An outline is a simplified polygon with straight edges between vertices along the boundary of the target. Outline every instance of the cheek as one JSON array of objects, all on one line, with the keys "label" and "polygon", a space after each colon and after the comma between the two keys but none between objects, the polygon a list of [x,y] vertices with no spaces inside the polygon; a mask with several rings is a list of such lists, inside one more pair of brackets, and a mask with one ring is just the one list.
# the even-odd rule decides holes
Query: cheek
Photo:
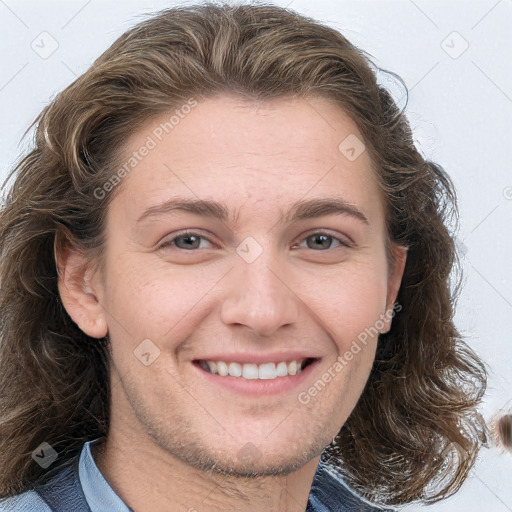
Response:
[{"label": "cheek", "polygon": [[197,308],[199,311],[201,302],[219,279],[209,269],[190,266],[172,267],[167,263],[150,258],[143,258],[132,255],[126,255],[117,259],[115,264],[110,266],[106,300],[111,316],[115,319],[113,327],[125,331],[120,335],[125,339],[127,334],[136,341],[147,338],[157,340],[169,339],[175,332],[190,324],[190,318],[188,322],[181,321],[190,317]]},{"label": "cheek", "polygon": [[[194,332],[208,313],[222,306],[222,300],[228,298],[223,292],[224,286],[232,289],[223,279],[230,280],[229,265],[171,265],[167,262],[145,255],[126,253],[117,257],[115,261],[107,259],[108,279],[105,308],[111,316],[109,328],[112,338],[119,331],[118,339],[132,338],[131,345],[137,346],[142,340],[149,338],[159,345],[165,341],[169,346],[174,338],[177,343]],[[304,267],[290,271],[285,279],[289,287],[282,291],[291,295],[291,300],[300,301],[299,308],[305,312],[303,323],[306,329],[308,323],[315,322],[332,337],[338,346],[338,352],[343,351],[362,333],[374,326],[385,309],[386,301],[386,281],[385,266],[373,259],[339,266],[320,266],[308,269]]]},{"label": "cheek", "polygon": [[381,319],[386,307],[387,283],[385,270],[381,265],[376,266],[363,264],[338,269],[321,278],[303,277],[299,295],[302,299],[304,305],[336,342],[340,351],[343,350],[363,333],[367,333],[367,341],[375,336],[375,328],[382,330]]}]

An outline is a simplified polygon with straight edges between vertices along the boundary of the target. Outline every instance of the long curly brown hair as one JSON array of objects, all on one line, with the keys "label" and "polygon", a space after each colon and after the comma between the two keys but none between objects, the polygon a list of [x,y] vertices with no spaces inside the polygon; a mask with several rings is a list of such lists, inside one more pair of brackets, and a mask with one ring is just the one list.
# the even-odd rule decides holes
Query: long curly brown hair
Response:
[{"label": "long curly brown hair", "polygon": [[[460,288],[461,276],[454,241],[458,218],[456,198],[451,180],[440,165],[424,159],[415,147],[409,123],[386,88],[377,83],[377,67],[366,53],[355,47],[338,31],[293,11],[270,4],[237,5],[206,3],[167,9],[143,21],[122,35],[85,73],[64,90],[37,116],[34,148],[18,162],[5,183],[0,228],[0,496],[6,497],[28,490],[68,464],[85,442],[108,434],[109,419],[109,341],[90,338],[70,319],[59,298],[55,257],[57,234],[66,230],[84,251],[102,251],[105,213],[116,189],[99,198],[97,191],[116,172],[119,146],[144,122],[180,106],[189,98],[207,98],[226,91],[261,101],[287,96],[317,96],[332,100],[352,117],[366,141],[386,200],[389,239],[410,249],[397,301],[402,307],[389,332],[380,336],[373,368],[357,405],[333,442],[324,451],[321,457],[361,495],[377,504],[398,505],[420,500],[428,504],[457,492],[472,467],[482,444],[488,445],[488,431],[477,409],[488,383],[485,365],[465,343],[453,323],[454,304]],[[46,471],[33,461],[30,453],[46,441],[58,452],[58,460]]]}]

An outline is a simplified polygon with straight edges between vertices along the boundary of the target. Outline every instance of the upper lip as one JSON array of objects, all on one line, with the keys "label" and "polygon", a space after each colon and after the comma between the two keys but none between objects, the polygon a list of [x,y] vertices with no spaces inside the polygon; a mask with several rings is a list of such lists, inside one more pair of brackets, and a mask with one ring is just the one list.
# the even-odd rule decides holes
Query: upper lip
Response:
[{"label": "upper lip", "polygon": [[228,362],[249,363],[260,364],[270,362],[278,363],[283,361],[288,362],[295,360],[312,359],[317,359],[320,357],[304,352],[288,352],[256,353],[232,353],[214,354],[194,359],[197,360],[221,361]]}]

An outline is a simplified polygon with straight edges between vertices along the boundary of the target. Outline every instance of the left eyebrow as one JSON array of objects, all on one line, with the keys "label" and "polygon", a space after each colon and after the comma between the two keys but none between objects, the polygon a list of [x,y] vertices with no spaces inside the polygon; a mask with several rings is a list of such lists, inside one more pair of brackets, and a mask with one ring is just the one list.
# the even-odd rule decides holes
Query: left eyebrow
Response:
[{"label": "left eyebrow", "polygon": [[[371,225],[365,213],[355,205],[344,200],[344,199],[332,197],[333,198],[320,198],[305,200],[300,200],[293,204],[280,223],[293,223],[302,220],[320,217],[330,215],[341,215],[350,216],[359,220],[367,225]],[[137,221],[139,223],[143,220],[148,218],[178,211],[183,211],[205,217],[215,218],[220,220],[226,222],[230,219],[229,210],[225,203],[209,200],[184,198],[176,197],[165,202],[159,205],[153,206],[144,211]],[[231,217],[234,225],[238,219],[238,212]]]},{"label": "left eyebrow", "polygon": [[368,218],[361,209],[354,204],[340,198],[333,197],[331,198],[319,198],[307,200],[300,200],[295,203],[283,219],[283,223],[292,223],[297,221],[329,215],[340,215],[351,216],[364,223],[370,225]]}]

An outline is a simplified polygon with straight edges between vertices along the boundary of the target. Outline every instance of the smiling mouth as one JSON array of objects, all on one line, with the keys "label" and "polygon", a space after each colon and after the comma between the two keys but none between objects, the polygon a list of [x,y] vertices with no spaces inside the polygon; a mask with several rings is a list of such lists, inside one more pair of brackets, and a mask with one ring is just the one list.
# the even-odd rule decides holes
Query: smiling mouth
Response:
[{"label": "smiling mouth", "polygon": [[299,374],[307,367],[318,359],[316,357],[289,361],[282,361],[277,363],[271,362],[259,364],[204,360],[195,360],[194,364],[201,366],[206,371],[223,377],[227,376],[250,380],[271,380]]}]

